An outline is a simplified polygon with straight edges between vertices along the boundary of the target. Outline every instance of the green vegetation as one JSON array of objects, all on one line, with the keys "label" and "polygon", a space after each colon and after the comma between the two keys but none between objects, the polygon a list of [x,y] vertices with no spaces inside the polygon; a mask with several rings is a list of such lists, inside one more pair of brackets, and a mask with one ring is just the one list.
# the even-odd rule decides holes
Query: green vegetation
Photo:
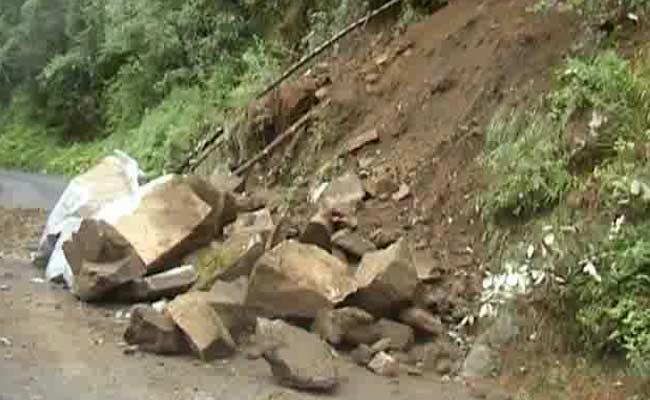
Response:
[{"label": "green vegetation", "polygon": [[[516,111],[499,113],[487,129],[484,161],[491,184],[485,198],[485,215],[493,237],[523,237],[524,242],[536,243],[540,226],[548,226],[558,233],[561,227],[570,228],[556,235],[554,242],[558,247],[547,258],[566,284],[557,287],[556,298],[561,300],[560,312],[570,314],[578,324],[580,340],[591,348],[604,352],[624,352],[633,366],[648,372],[650,354],[650,226],[646,221],[650,204],[650,82],[646,63],[640,58],[634,65],[611,50],[605,50],[593,57],[570,59],[558,73],[555,86],[533,112]],[[591,199],[591,204],[576,203],[576,199]],[[502,255],[513,252],[502,248]],[[503,225],[505,217],[510,224]]]},{"label": "green vegetation", "polygon": [[191,0],[182,2],[163,0],[7,0],[0,2],[0,166],[74,174],[114,148],[118,148],[134,156],[148,172],[155,173],[174,168],[201,135],[218,125],[230,123],[256,92],[280,71],[282,65],[318,44],[332,33],[384,1],[354,2],[345,0],[293,1],[286,0],[262,1]]}]

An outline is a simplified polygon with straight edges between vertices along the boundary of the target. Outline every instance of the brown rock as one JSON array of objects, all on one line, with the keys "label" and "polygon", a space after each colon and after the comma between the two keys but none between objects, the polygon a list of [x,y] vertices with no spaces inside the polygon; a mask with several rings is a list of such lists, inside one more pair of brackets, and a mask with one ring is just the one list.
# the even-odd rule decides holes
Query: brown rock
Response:
[{"label": "brown rock", "polygon": [[414,342],[414,332],[411,327],[388,319],[382,319],[376,323],[376,327],[382,338],[390,339],[389,349],[400,351],[411,347]]},{"label": "brown rock", "polygon": [[393,193],[392,197],[394,201],[400,201],[405,199],[411,195],[410,187],[402,182],[397,191]]},{"label": "brown rock", "polygon": [[211,207],[210,213],[204,222],[194,234],[192,239],[203,244],[209,243],[212,238],[221,236],[224,227],[236,220],[238,212],[238,206],[235,197],[230,191],[216,187],[206,180],[196,175],[184,177],[183,182],[187,183],[199,198]]},{"label": "brown rock", "polygon": [[321,338],[334,345],[345,343],[357,344],[354,337],[347,336],[347,332],[354,332],[357,330],[367,328],[374,323],[374,317],[368,313],[360,309],[352,307],[331,310],[323,310],[319,311],[315,320],[313,328],[315,332],[319,334]]},{"label": "brown rock", "polygon": [[377,248],[385,248],[389,246],[399,240],[401,234],[399,230],[394,229],[390,229],[378,228],[371,233],[370,238]]},{"label": "brown rock", "polygon": [[198,277],[195,267],[190,265],[178,267],[168,271],[150,276],[136,279],[119,288],[110,295],[115,300],[130,302],[140,302],[155,301],[164,298],[172,298],[179,294],[184,293],[191,288],[193,284],[197,281]]},{"label": "brown rock", "polygon": [[349,141],[345,146],[345,152],[350,153],[355,152],[368,144],[379,141],[380,139],[377,129],[371,129],[357,136]]},{"label": "brown rock", "polygon": [[392,345],[392,341],[391,338],[386,337],[379,340],[372,345],[371,348],[373,355],[379,352],[384,352],[390,350]]},{"label": "brown rock", "polygon": [[192,348],[202,360],[207,361],[217,358],[228,357],[236,351],[236,344],[227,328],[204,294],[199,292],[192,292],[177,297],[167,306],[167,310],[173,320],[185,334]]},{"label": "brown rock", "polygon": [[380,352],[376,354],[368,365],[368,368],[378,375],[389,377],[394,377],[398,376],[400,371],[399,364],[393,357],[384,352]]},{"label": "brown rock", "polygon": [[146,271],[143,263],[129,242],[110,225],[103,221],[91,220],[84,220],[79,229],[63,246],[64,253],[75,277],[72,292],[82,300],[87,301],[101,300],[112,290],[144,275]]},{"label": "brown rock", "polygon": [[390,177],[386,176],[381,176],[381,177],[373,179],[368,182],[366,186],[369,194],[374,197],[384,200],[388,199],[390,195],[398,191],[399,187]]},{"label": "brown rock", "polygon": [[350,209],[356,209],[365,196],[365,190],[361,181],[357,175],[353,173],[347,173],[329,183],[324,191],[319,198],[319,202],[324,209],[332,208],[345,210]]},{"label": "brown rock", "polygon": [[189,348],[184,338],[182,333],[169,316],[158,312],[149,306],[135,306],[132,310],[130,324],[124,335],[125,342],[130,345],[136,345],[142,350],[158,354],[178,354],[188,352]]},{"label": "brown rock", "polygon": [[332,222],[325,211],[322,211],[318,213],[310,220],[300,238],[300,243],[315,245],[328,252],[332,252],[332,246],[331,237],[333,229]]},{"label": "brown rock", "polygon": [[[422,368],[427,371],[437,371],[442,368],[445,364],[450,365],[452,370],[454,369],[454,363],[462,358],[461,350],[457,346],[446,339],[442,339],[434,342],[416,345],[411,349],[409,354],[413,360],[421,364]],[[442,373],[447,375],[448,372]]]},{"label": "brown rock", "polygon": [[424,309],[416,307],[411,307],[400,312],[400,320],[405,323],[421,331],[438,336],[444,333],[444,327],[440,318],[434,316],[428,311]]},{"label": "brown rock", "polygon": [[355,296],[355,304],[359,305],[364,309],[376,315],[381,315],[391,311],[396,307],[411,300],[418,282],[417,274],[410,250],[405,240],[401,239],[387,249],[365,254],[355,274],[355,278],[360,289]]},{"label": "brown rock", "polygon": [[247,306],[245,302],[248,288],[248,278],[241,277],[230,282],[218,281],[212,286],[210,293],[210,304],[214,308],[233,338],[239,342],[253,334],[255,330],[257,317],[257,311]]},{"label": "brown rock", "polygon": [[334,245],[342,249],[347,254],[357,259],[363,257],[364,254],[377,250],[376,246],[371,242],[359,233],[346,229],[336,233],[332,238]]},{"label": "brown rock", "polygon": [[257,263],[252,273],[246,302],[249,306],[260,309],[273,316],[314,318],[320,310],[334,307],[357,289],[354,279],[348,275],[347,266],[327,252],[315,246],[303,244],[290,240],[282,243],[264,255]]},{"label": "brown rock", "polygon": [[325,391],[332,391],[339,385],[339,376],[332,356],[327,345],[317,336],[299,328],[290,325],[280,320],[272,321],[260,318],[258,322],[257,336],[265,343],[266,349],[263,354],[264,359],[269,363],[273,374],[281,385],[302,390]]},{"label": "brown rock", "polygon": [[209,243],[211,238],[207,232],[197,236],[192,234],[204,230],[199,228],[212,224],[211,220],[216,211],[196,194],[188,184],[175,177],[167,176],[148,184],[150,188],[142,197],[136,209],[130,213],[118,219],[113,225],[118,232],[131,244],[149,271],[161,269],[170,263],[174,263],[179,257],[201,246],[205,240]]}]

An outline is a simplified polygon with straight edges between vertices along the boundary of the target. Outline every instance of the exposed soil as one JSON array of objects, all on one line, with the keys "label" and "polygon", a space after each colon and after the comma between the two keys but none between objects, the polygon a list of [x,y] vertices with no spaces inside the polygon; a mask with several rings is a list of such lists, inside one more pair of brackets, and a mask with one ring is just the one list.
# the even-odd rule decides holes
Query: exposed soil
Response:
[{"label": "exposed soil", "polygon": [[[454,1],[423,22],[392,32],[363,32],[344,44],[336,55],[324,61],[311,70],[311,74],[327,74],[332,83],[326,87],[329,104],[320,113],[319,118],[303,136],[301,148],[296,151],[293,143],[256,169],[249,180],[249,190],[261,184],[272,186],[281,180],[297,187],[296,206],[289,211],[300,220],[313,211],[306,200],[310,190],[319,184],[319,168],[329,163],[336,171],[354,170],[362,176],[370,188],[389,180],[391,192],[368,199],[357,215],[359,229],[369,237],[395,238],[405,234],[417,248],[419,258],[441,272],[440,284],[462,308],[476,295],[482,274],[482,228],[478,195],[485,184],[479,161],[483,144],[483,128],[498,107],[529,101],[550,84],[553,68],[568,52],[579,31],[570,16],[558,14],[539,16],[526,11],[531,1]],[[377,130],[380,140],[351,153],[346,151],[346,144],[373,129]],[[407,185],[408,195],[396,201],[390,194],[400,186]]]}]

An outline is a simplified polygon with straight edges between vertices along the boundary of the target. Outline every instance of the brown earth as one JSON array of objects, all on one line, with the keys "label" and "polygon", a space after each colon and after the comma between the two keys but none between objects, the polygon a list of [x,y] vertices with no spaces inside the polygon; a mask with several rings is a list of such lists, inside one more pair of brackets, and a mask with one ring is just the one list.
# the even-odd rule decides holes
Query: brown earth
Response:
[{"label": "brown earth", "polygon": [[47,212],[42,210],[24,209],[8,209],[0,207],[0,231],[3,235],[0,239],[0,258],[29,259],[30,252],[35,251],[47,217]]},{"label": "brown earth", "polygon": [[[483,128],[497,108],[528,101],[549,85],[553,69],[568,52],[580,30],[570,16],[558,14],[543,16],[526,11],[532,1],[504,0],[471,1],[461,0],[453,2],[422,22],[390,32],[362,32],[347,41],[336,54],[310,70],[310,74],[326,74],[332,83],[326,87],[329,101],[309,128],[299,136],[301,144],[291,143],[249,174],[248,189],[253,191],[261,185],[289,184],[296,189],[289,214],[298,222],[314,211],[307,201],[309,189],[317,186],[323,175],[334,175],[346,170],[356,170],[370,187],[379,180],[390,180],[393,188],[408,184],[409,195],[398,201],[389,195],[368,199],[358,214],[359,229],[368,236],[394,238],[405,234],[415,244],[421,259],[430,261],[443,275],[443,286],[453,298],[470,300],[477,291],[482,269],[482,228],[478,194],[485,184],[479,161],[483,144]],[[380,140],[352,153],[346,151],[346,144],[373,129],[377,130]]]}]

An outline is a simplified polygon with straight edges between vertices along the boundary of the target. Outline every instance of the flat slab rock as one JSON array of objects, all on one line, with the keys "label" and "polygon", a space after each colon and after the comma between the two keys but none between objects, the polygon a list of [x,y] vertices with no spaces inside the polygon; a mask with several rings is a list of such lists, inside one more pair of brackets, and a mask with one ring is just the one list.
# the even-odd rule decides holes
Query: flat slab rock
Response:
[{"label": "flat slab rock", "polygon": [[292,326],[281,320],[273,321],[261,318],[258,321],[257,336],[265,345],[263,356],[270,366],[273,374],[281,385],[301,390],[328,392],[335,390],[339,384],[339,375],[332,355],[328,346],[317,336],[297,327]]},{"label": "flat slab rock", "polygon": [[157,274],[134,280],[119,288],[111,294],[111,298],[120,301],[138,302],[155,301],[164,298],[172,298],[179,294],[186,292],[198,279],[198,275],[195,267],[191,265],[179,267]]},{"label": "flat slab rock", "polygon": [[121,217],[113,224],[115,228],[133,247],[144,263],[148,270],[154,270],[163,267],[166,262],[174,261],[177,256],[192,250],[197,247],[195,241],[191,236],[197,228],[203,224],[212,212],[212,207],[197,196],[189,184],[174,176],[166,176],[150,183],[142,189],[143,194],[137,207],[130,213]]},{"label": "flat slab rock", "polygon": [[304,244],[292,240],[288,240],[280,244],[260,258],[253,271],[250,281],[246,301],[247,305],[260,310],[274,317],[295,317],[314,318],[320,310],[331,308],[340,303],[349,295],[357,290],[356,281],[349,274],[347,266],[335,257],[316,246]]}]

